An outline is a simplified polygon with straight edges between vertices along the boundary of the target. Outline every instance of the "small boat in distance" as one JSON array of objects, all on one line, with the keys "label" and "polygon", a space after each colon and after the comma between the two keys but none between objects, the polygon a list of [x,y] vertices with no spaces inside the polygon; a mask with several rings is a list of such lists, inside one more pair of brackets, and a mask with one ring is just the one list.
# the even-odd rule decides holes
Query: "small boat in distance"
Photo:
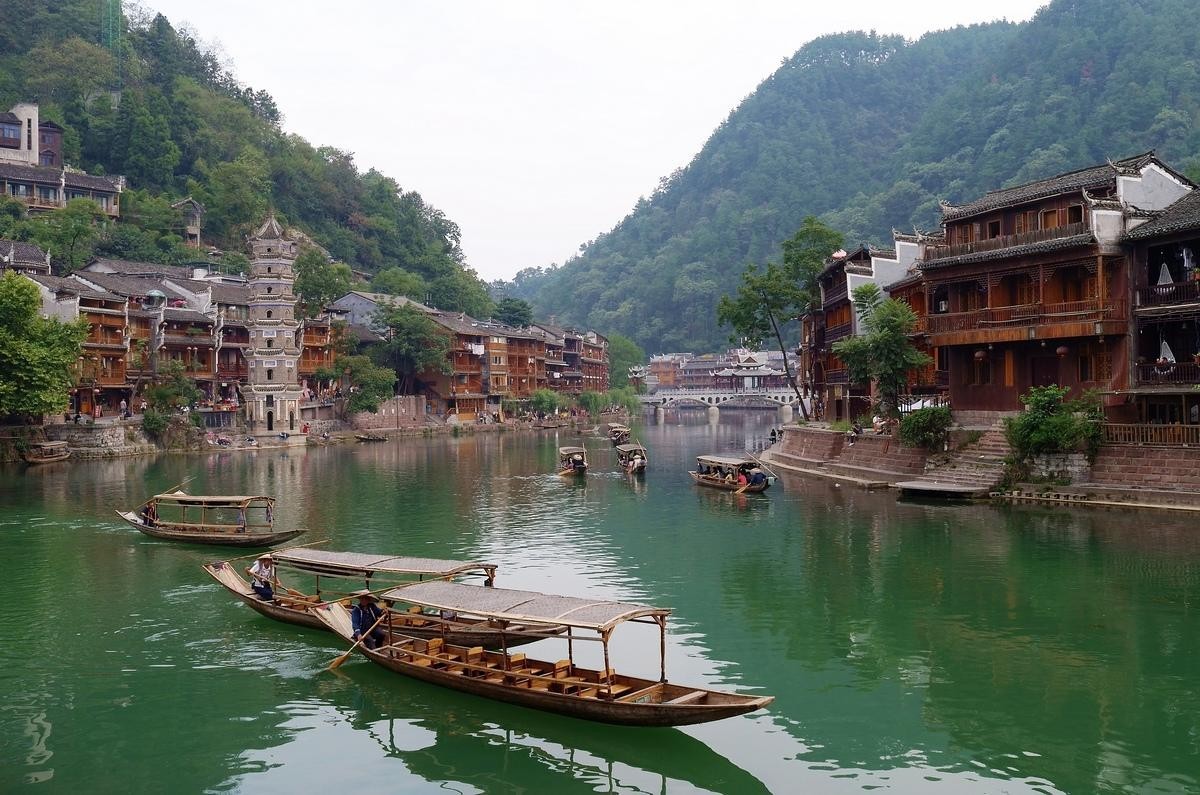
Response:
[{"label": "small boat in distance", "polygon": [[26,463],[32,465],[55,462],[67,459],[71,454],[66,441],[44,441],[31,443],[26,449],[21,452],[21,456]]},{"label": "small boat in distance", "polygon": [[616,424],[609,424],[608,429],[608,436],[613,445],[615,446],[629,442],[632,432],[630,428],[624,425]]},{"label": "small boat in distance", "polygon": [[201,544],[249,547],[271,545],[289,540],[303,533],[303,529],[279,531],[274,529],[273,516],[274,498],[265,496],[203,496],[176,492],[155,495],[137,511],[117,511],[118,516],[140,531],[155,538]]},{"label": "small boat in distance", "polygon": [[648,463],[648,453],[642,445],[634,443],[617,445],[615,448],[619,464],[627,473],[640,474],[644,473]]},{"label": "small boat in distance", "polygon": [[581,476],[586,475],[588,466],[586,456],[586,449],[582,447],[566,446],[558,448],[559,458],[559,476]]},{"label": "small boat in distance", "polygon": [[[351,552],[326,551],[300,547],[271,552],[279,583],[271,601],[260,598],[232,561],[219,561],[203,565],[204,571],[245,604],[262,615],[287,623],[324,630],[329,628],[312,612],[315,606],[328,601],[338,601],[350,607],[356,590],[361,587],[374,591],[436,579],[482,576],[487,587],[495,581],[496,565],[484,562],[422,558]],[[392,627],[395,632],[420,638],[444,637],[450,643],[493,648],[500,646],[500,632],[485,621],[462,619],[435,611],[410,611],[394,615]],[[533,642],[539,638],[509,637],[509,645]],[[282,578],[287,575],[290,585],[284,584]],[[566,627],[559,627],[557,632],[566,632]]]},{"label": "small boat in distance", "polygon": [[[387,601],[474,617],[498,628],[504,640],[501,651],[448,643],[441,638],[418,639],[387,629],[387,620],[403,614],[403,607],[389,606],[380,624],[382,639],[372,649],[360,643],[356,648],[372,661],[391,671],[463,692],[541,710],[594,721],[635,726],[673,726],[703,723],[743,714],[765,707],[773,701],[772,696],[752,696],[669,683],[665,672],[666,622],[670,610],[643,605],[432,581],[386,591],[380,597]],[[616,627],[628,622],[658,625],[660,632],[660,678],[641,678],[618,674],[609,664],[609,638]],[[567,641],[566,658],[551,662],[508,652],[507,635],[529,633],[545,637],[535,626],[551,628],[564,625],[571,629],[555,639]],[[348,642],[353,632],[349,610],[339,603],[316,606],[314,613]],[[600,641],[604,667],[600,669],[577,666],[572,657],[576,642]],[[527,629],[517,631],[514,622]]]},{"label": "small boat in distance", "polygon": [[380,442],[387,441],[388,437],[384,434],[372,433],[360,433],[355,435],[355,438],[360,442]]},{"label": "small boat in distance", "polygon": [[[742,493],[761,493],[769,487],[770,481],[754,460],[744,457],[705,455],[697,457],[697,468],[689,473],[696,483],[700,485]],[[739,482],[739,475],[743,475],[746,480]]]}]

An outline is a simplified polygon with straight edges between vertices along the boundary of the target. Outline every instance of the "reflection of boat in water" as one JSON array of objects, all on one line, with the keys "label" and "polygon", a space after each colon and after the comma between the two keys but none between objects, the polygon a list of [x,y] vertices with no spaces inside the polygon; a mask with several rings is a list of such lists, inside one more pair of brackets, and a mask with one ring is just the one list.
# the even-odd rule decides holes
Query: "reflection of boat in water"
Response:
[{"label": "reflection of boat in water", "polygon": [[618,462],[624,471],[635,474],[643,474],[648,464],[648,454],[645,447],[639,444],[620,444],[614,448],[617,454]]},{"label": "reflection of boat in water", "polygon": [[155,538],[201,544],[250,547],[267,546],[289,540],[303,533],[302,529],[278,531],[274,529],[273,518],[274,498],[263,496],[211,496],[189,495],[181,491],[154,496],[137,511],[116,511],[122,519],[140,531]]},{"label": "reflection of boat in water", "polygon": [[33,443],[20,453],[22,458],[27,464],[33,465],[56,462],[69,458],[71,454],[66,441],[43,441]]},{"label": "reflection of boat in water", "polygon": [[588,468],[585,448],[572,446],[559,447],[558,453],[559,457],[559,476],[585,476]]},{"label": "reflection of boat in water", "polygon": [[[450,645],[440,639],[420,640],[383,630],[383,641],[370,650],[363,643],[357,648],[372,661],[392,671],[460,691],[536,709],[594,721],[639,726],[674,726],[701,723],[737,716],[768,706],[774,697],[745,695],[671,683],[665,677],[665,625],[669,610],[633,604],[432,581],[390,590],[380,595],[385,601],[411,604],[494,622],[505,636],[515,622],[525,627],[513,633],[538,636],[536,626],[572,628],[558,639],[567,641],[567,657],[554,662],[532,659],[520,654]],[[654,623],[660,630],[660,679],[654,680],[619,674],[609,666],[609,639],[614,629],[627,622]],[[316,614],[347,641],[353,638],[350,613],[343,605],[335,603],[315,607]],[[574,664],[573,642],[598,639],[603,648],[604,669],[588,669]],[[385,610],[384,618],[400,609],[393,605]]]},{"label": "reflection of boat in water", "polygon": [[[770,481],[753,460],[745,457],[706,455],[697,457],[697,469],[688,473],[698,485],[742,493],[761,493],[769,487]],[[739,483],[737,479],[740,474],[745,476],[745,482]]]},{"label": "reflection of boat in water", "polygon": [[[509,791],[518,781],[527,792],[562,792],[585,786],[606,791],[669,792],[689,787],[710,792],[764,795],[770,790],[758,779],[690,734],[672,729],[646,729],[638,733],[643,742],[629,742],[628,734],[578,722],[560,720],[524,710],[483,703],[471,696],[422,686],[389,689],[380,685],[377,678],[351,675],[355,689],[352,708],[338,707],[352,728],[371,737],[386,755],[402,760],[409,772],[439,786],[448,781],[467,783],[486,792]],[[412,746],[413,722],[434,736],[417,747]]]},{"label": "reflection of boat in water", "polygon": [[[293,584],[299,575],[312,575],[316,580],[306,591],[280,585],[271,601],[262,600],[229,560],[203,565],[204,570],[231,593],[256,612],[279,621],[324,630],[329,628],[313,614],[313,607],[327,600],[351,601],[355,590],[347,580],[357,577],[370,589],[397,587],[425,580],[475,575],[482,576],[488,585],[494,582],[496,565],[482,562],[407,557],[363,553],[328,551],[297,547],[271,553],[278,576],[290,574]],[[492,648],[500,646],[500,632],[485,621],[463,619],[418,611],[393,614],[392,628],[395,632],[421,638],[442,637],[447,643]],[[509,645],[533,642],[536,638],[514,636],[506,639]],[[326,589],[322,591],[322,576],[326,579]],[[334,591],[329,589],[331,578]]]}]

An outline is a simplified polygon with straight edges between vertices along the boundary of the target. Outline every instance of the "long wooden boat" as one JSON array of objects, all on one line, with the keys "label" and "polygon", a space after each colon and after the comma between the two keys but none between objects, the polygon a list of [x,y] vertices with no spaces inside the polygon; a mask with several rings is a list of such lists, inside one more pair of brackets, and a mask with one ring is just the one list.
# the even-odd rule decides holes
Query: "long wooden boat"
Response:
[{"label": "long wooden boat", "polygon": [[648,454],[646,448],[639,444],[620,444],[615,447],[619,464],[626,472],[637,474],[644,473],[648,463]]},{"label": "long wooden boat", "polygon": [[167,494],[154,495],[139,511],[117,511],[118,516],[141,532],[156,538],[200,544],[245,547],[268,546],[290,540],[304,533],[303,529],[275,530],[273,520],[274,498],[263,496],[212,496],[192,495],[177,491]]},{"label": "long wooden boat", "polygon": [[558,449],[559,461],[559,468],[558,475],[565,477],[570,476],[581,476],[586,475],[588,466],[586,449],[582,447],[570,446],[563,446]]},{"label": "long wooden boat", "polygon": [[[697,469],[688,473],[698,485],[742,493],[762,493],[770,486],[770,479],[763,475],[754,460],[745,457],[706,455],[697,457]],[[748,480],[754,479],[756,475],[761,475],[761,482],[740,484],[736,480],[738,473],[746,474]],[[731,472],[733,480],[725,479]]]},{"label": "long wooden boat", "polygon": [[67,459],[71,454],[66,441],[44,441],[32,443],[20,454],[26,463],[32,465],[50,463]]},{"label": "long wooden boat", "polygon": [[[392,556],[365,553],[329,551],[298,547],[271,552],[277,574],[302,573],[315,577],[315,587],[299,590],[282,584],[269,602],[260,598],[232,561],[219,561],[203,565],[204,571],[242,602],[260,614],[284,622],[323,630],[329,628],[314,613],[314,607],[328,601],[338,601],[349,606],[354,600],[353,590],[347,590],[351,578],[359,578],[368,590],[381,589],[380,578],[385,578],[392,587],[403,587],[402,578],[409,578],[408,584],[433,579],[478,575],[489,585],[495,580],[496,565],[483,562]],[[499,630],[484,620],[444,616],[441,612],[409,611],[395,616],[393,624],[397,632],[420,638],[442,637],[447,642],[470,646],[499,647],[501,643]],[[539,637],[509,637],[509,645],[535,642]],[[334,580],[332,588],[321,589],[321,577]],[[567,629],[562,626],[550,630],[550,634],[560,634]]]},{"label": "long wooden boat", "polygon": [[625,425],[609,423],[608,428],[608,436],[614,447],[629,442],[633,431]]},{"label": "long wooden boat", "polygon": [[[666,620],[670,610],[643,605],[484,587],[432,580],[383,593],[383,598],[398,605],[389,607],[383,619],[384,641],[375,648],[357,647],[365,656],[389,670],[460,691],[541,710],[608,723],[644,726],[671,726],[701,723],[740,715],[770,705],[773,696],[750,696],[668,682],[665,674]],[[567,658],[552,662],[507,652],[507,644],[499,651],[448,643],[440,638],[416,639],[386,626],[401,613],[403,604],[454,612],[495,622],[506,636],[513,621],[526,627],[566,625]],[[616,627],[627,622],[658,624],[660,631],[660,676],[657,680],[617,674],[609,665],[609,637]],[[342,604],[319,605],[315,614],[348,642],[353,634],[349,612]],[[573,664],[573,643],[597,639],[603,646],[604,669],[589,669]]]},{"label": "long wooden boat", "polygon": [[371,433],[362,433],[354,435],[358,442],[383,442],[388,440],[387,436],[383,434]]}]

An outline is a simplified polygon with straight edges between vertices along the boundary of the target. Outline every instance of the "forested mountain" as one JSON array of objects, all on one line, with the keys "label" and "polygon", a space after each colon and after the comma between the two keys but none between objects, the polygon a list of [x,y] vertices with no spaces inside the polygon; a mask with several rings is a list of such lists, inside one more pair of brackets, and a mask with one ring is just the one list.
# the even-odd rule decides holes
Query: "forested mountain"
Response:
[{"label": "forested mountain", "polygon": [[132,189],[124,198],[121,222],[97,241],[97,254],[167,262],[195,254],[180,249],[169,201],[190,195],[206,206],[204,239],[236,253],[244,248],[244,234],[272,207],[287,224],[300,228],[335,257],[370,275],[384,271],[434,305],[487,316],[491,303],[485,287],[464,264],[457,226],[415,193],[375,170],[359,171],[350,154],[281,132],[279,111],[268,93],[241,85],[190,33],[177,30],[161,15],[151,16],[130,5],[123,14],[107,0],[6,0],[0,4],[0,111],[19,101],[38,101],[42,118],[64,126],[64,160],[97,173],[125,174]]},{"label": "forested mountain", "polygon": [[716,349],[728,341],[728,330],[716,326],[714,309],[719,295],[733,292],[745,264],[779,258],[779,245],[812,213],[846,234],[848,245],[866,241],[889,246],[891,229],[933,228],[938,222],[938,201],[963,202],[991,189],[1151,149],[1190,174],[1200,163],[1200,39],[1187,32],[1200,28],[1200,4],[1190,0],[1056,0],[1025,24],[984,24],[928,34],[913,43],[868,32],[820,37],[801,48],[734,110],[689,164],[669,177],[612,230],[580,248],[581,254],[560,267],[526,269],[503,288],[532,302],[539,313],[624,333],[650,351]]}]

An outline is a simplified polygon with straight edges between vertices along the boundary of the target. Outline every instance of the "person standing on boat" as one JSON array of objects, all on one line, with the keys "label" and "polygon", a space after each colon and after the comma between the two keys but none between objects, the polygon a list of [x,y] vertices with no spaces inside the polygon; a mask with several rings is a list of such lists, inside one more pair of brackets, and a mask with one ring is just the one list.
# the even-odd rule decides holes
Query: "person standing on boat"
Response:
[{"label": "person standing on boat", "polygon": [[278,582],[272,556],[268,553],[259,557],[246,571],[251,578],[251,587],[260,598],[265,601],[273,601],[274,589]]},{"label": "person standing on boat", "polygon": [[383,613],[376,599],[368,590],[357,591],[358,603],[351,608],[351,619],[353,631],[352,640],[356,641],[366,633],[363,644],[367,649],[374,649],[383,643],[385,636],[383,630],[377,625]]}]

